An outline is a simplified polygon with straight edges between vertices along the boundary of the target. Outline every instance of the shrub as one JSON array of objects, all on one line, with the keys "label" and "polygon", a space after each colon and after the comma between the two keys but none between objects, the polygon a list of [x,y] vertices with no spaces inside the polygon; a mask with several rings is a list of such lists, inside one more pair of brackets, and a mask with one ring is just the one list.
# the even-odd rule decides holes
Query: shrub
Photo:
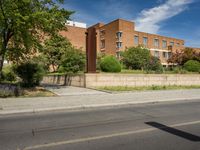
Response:
[{"label": "shrub", "polygon": [[130,68],[132,69],[136,69],[136,70],[140,69],[144,69],[148,62],[149,62],[150,58],[150,51],[147,49],[140,47],[132,47],[127,49],[126,49],[124,53],[122,53],[122,57],[123,57],[122,61],[127,68],[130,69]]},{"label": "shrub", "polygon": [[121,65],[117,59],[113,56],[106,56],[101,60],[100,67],[103,72],[121,72]]},{"label": "shrub", "polygon": [[152,56],[150,59],[150,60],[147,64],[145,68],[146,71],[155,71],[157,73],[162,73],[163,71],[163,67],[159,59],[159,58]]},{"label": "shrub", "polygon": [[27,62],[25,63],[24,63],[18,66],[17,65],[15,69],[14,69],[16,73],[22,80],[22,86],[27,87],[33,87],[39,85],[40,81],[41,81],[44,74],[44,68],[39,65],[35,63]]},{"label": "shrub", "polygon": [[105,56],[105,54],[103,53],[98,53],[97,55],[96,64],[96,68],[97,70],[101,70],[100,65],[101,61]]},{"label": "shrub", "polygon": [[183,67],[184,67],[184,69],[188,70],[186,71],[195,72],[200,72],[200,62],[195,60],[190,60],[186,62]]}]

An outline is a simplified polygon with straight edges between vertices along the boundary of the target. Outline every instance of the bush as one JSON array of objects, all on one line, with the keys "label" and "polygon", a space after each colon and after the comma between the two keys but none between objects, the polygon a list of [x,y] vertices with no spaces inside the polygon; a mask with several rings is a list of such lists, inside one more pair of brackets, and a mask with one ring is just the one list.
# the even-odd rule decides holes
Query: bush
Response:
[{"label": "bush", "polygon": [[123,57],[122,61],[127,68],[129,69],[133,69],[137,70],[140,69],[144,69],[145,67],[148,63],[150,59],[150,51],[147,49],[140,47],[130,47],[132,48],[128,48],[123,54],[122,52],[122,57]]},{"label": "bush", "polygon": [[44,74],[44,68],[39,65],[35,63],[27,62],[25,63],[24,63],[18,66],[17,65],[15,69],[14,69],[16,73],[22,80],[22,86],[27,87],[33,87],[39,85],[40,81],[41,81]]},{"label": "bush", "polygon": [[103,72],[121,72],[121,65],[117,59],[113,56],[106,56],[101,60],[100,67]]},{"label": "bush", "polygon": [[98,53],[97,55],[96,64],[96,68],[97,70],[101,70],[100,65],[101,61],[105,56],[105,54],[103,53]]},{"label": "bush", "polygon": [[150,60],[146,66],[145,69],[147,72],[150,71],[155,71],[157,73],[162,73],[163,71],[163,67],[159,59],[159,58],[152,56],[150,59]]},{"label": "bush", "polygon": [[184,69],[188,70],[186,71],[195,72],[200,72],[200,62],[195,60],[190,60],[186,62],[183,67],[184,67]]}]

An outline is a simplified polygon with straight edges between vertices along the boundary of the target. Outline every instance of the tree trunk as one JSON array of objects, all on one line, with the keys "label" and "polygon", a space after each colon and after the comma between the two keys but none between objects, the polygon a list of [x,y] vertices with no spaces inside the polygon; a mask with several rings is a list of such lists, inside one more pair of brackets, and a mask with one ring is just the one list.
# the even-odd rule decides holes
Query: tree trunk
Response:
[{"label": "tree trunk", "polygon": [[0,52],[0,80],[2,77],[2,72],[4,63],[5,55],[6,48],[6,44],[4,44],[3,43],[2,48]]},{"label": "tree trunk", "polygon": [[2,77],[2,72],[4,60],[4,55],[0,55],[0,80]]}]

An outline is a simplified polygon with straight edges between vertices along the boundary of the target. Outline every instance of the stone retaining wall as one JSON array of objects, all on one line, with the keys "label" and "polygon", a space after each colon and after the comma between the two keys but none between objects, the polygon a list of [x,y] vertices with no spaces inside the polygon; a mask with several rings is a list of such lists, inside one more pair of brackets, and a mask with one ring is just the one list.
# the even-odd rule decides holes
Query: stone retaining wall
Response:
[{"label": "stone retaining wall", "polygon": [[194,75],[196,74],[188,75],[190,74],[153,74],[87,74],[86,77],[86,86],[89,87],[108,86],[132,86],[134,87],[139,86],[143,86],[162,85],[200,85],[200,75],[198,74]]},{"label": "stone retaining wall", "polygon": [[22,92],[19,86],[12,84],[5,83],[1,83],[0,86],[0,95],[1,99],[3,97],[18,96],[21,95]]},{"label": "stone retaining wall", "polygon": [[85,81],[84,75],[74,75],[76,76],[72,75],[50,75],[43,77],[42,84],[49,84],[62,85],[71,86],[84,87]]},{"label": "stone retaining wall", "polygon": [[42,83],[53,84],[67,85],[71,86],[86,87],[110,86],[142,86],[163,85],[200,85],[200,74],[106,74],[102,74],[98,73],[100,74],[89,74],[73,76],[45,76]]}]

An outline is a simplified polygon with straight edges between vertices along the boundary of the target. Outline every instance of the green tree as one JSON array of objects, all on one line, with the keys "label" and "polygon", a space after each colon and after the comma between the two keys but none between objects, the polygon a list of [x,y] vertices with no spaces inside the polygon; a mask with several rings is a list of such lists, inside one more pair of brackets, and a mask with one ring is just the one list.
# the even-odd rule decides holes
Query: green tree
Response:
[{"label": "green tree", "polygon": [[45,36],[52,36],[57,35],[58,31],[66,29],[65,25],[66,21],[70,16],[73,13],[58,6],[64,1],[62,0],[0,0],[0,78],[2,73],[3,63],[6,55],[9,51],[16,52],[22,56],[21,52],[25,51],[27,55],[30,50],[37,49],[41,49],[41,43]]},{"label": "green tree", "polygon": [[124,53],[122,53],[122,61],[127,68],[136,69],[144,69],[146,65],[147,65],[150,60],[150,51],[147,49],[140,47],[133,47],[126,49]]},{"label": "green tree", "polygon": [[183,66],[187,61],[191,60],[195,60],[200,61],[200,52],[198,52],[191,48],[186,48],[180,51],[177,51],[173,53],[172,54],[172,55],[170,59],[167,61],[170,63],[179,64],[177,65]]},{"label": "green tree", "polygon": [[86,55],[81,50],[73,48],[72,46],[71,49],[67,49],[67,50],[63,56],[62,57],[61,65],[59,69],[59,72],[70,73],[77,73],[79,71],[84,71],[85,65]]},{"label": "green tree", "polygon": [[65,38],[61,36],[55,36],[45,41],[44,46],[43,54],[48,61],[48,63],[47,61],[48,66],[52,66],[54,72],[58,71],[57,70],[57,68],[59,68],[61,64],[62,60],[63,59],[61,59],[64,54],[65,56],[65,52],[66,54],[68,50],[72,49],[72,46],[70,42]]}]

